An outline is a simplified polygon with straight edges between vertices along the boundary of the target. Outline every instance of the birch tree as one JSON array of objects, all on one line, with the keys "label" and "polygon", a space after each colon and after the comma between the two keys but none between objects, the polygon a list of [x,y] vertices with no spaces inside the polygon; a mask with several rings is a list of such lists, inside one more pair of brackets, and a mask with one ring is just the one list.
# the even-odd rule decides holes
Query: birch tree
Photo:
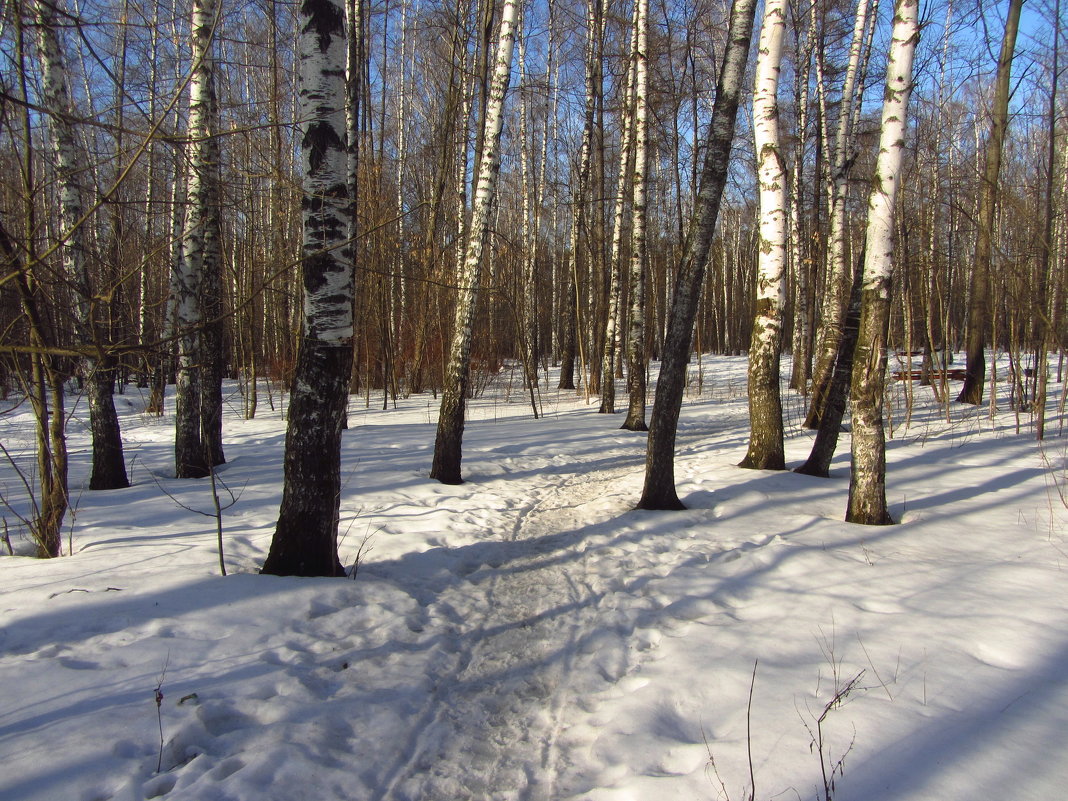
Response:
[{"label": "birch tree", "polygon": [[786,172],[779,144],[779,113],[777,97],[787,10],[786,0],[766,0],[758,48],[753,104],[754,149],[757,157],[757,176],[759,199],[759,249],[755,316],[752,330],[748,364],[748,388],[750,431],[748,451],[740,466],[746,468],[779,470],[785,468],[779,372],[786,266]]},{"label": "birch tree", "polygon": [[831,165],[830,212],[829,275],[824,293],[809,413],[804,425],[817,429],[824,408],[843,332],[853,273],[848,267],[846,249],[848,223],[846,211],[849,176],[854,158],[855,140],[853,129],[854,108],[858,105],[857,88],[863,82],[862,55],[868,22],[869,0],[858,0],[845,77],[839,104],[838,120]]},{"label": "birch tree", "polygon": [[221,461],[221,372],[218,362],[221,339],[218,329],[220,314],[219,285],[222,259],[219,196],[219,154],[213,42],[220,17],[219,0],[194,0],[192,15],[192,73],[189,83],[189,167],[187,196],[189,204],[183,236],[182,258],[175,272],[175,311],[178,339],[175,458],[176,474],[179,478],[205,477]]},{"label": "birch tree", "polygon": [[976,242],[971,277],[971,289],[968,310],[966,379],[956,401],[976,405],[982,402],[986,367],[985,347],[990,310],[990,277],[997,203],[997,192],[1003,149],[1008,123],[1009,82],[1023,0],[1010,0],[999,58],[991,116],[990,131],[985,145],[984,162],[977,217]]},{"label": "birch tree", "polygon": [[1054,284],[1051,267],[1053,263],[1053,243],[1056,197],[1054,183],[1058,153],[1057,99],[1060,74],[1060,42],[1061,0],[1055,0],[1053,11],[1053,39],[1047,119],[1047,145],[1048,149],[1044,187],[1044,205],[1043,226],[1039,258],[1039,292],[1034,315],[1036,351],[1035,359],[1036,367],[1034,385],[1034,407],[1036,418],[1036,439],[1044,440],[1048,374],[1049,370],[1048,354],[1051,347],[1056,348],[1056,342],[1052,335],[1050,321],[1055,319],[1056,305],[1049,296],[1050,286]]},{"label": "birch tree", "polygon": [[804,394],[808,393],[808,381],[811,377],[812,325],[814,307],[815,261],[811,249],[806,243],[807,232],[803,220],[803,205],[802,196],[805,174],[805,153],[809,127],[810,83],[817,16],[816,3],[809,5],[808,24],[804,33],[800,31],[801,21],[795,8],[795,37],[794,101],[797,111],[796,131],[797,143],[792,168],[789,198],[790,214],[789,255],[794,284],[794,326],[792,348],[793,360],[790,387]]},{"label": "birch tree", "polygon": [[344,572],[337,555],[337,534],[340,504],[340,450],[353,354],[355,284],[351,244],[347,241],[353,201],[348,188],[345,108],[346,102],[345,67],[347,54],[343,4],[337,0],[318,0],[302,4],[299,15],[299,117],[303,177],[301,273],[304,315],[289,408],[285,447],[283,495],[274,536],[262,572],[276,575],[339,576]]},{"label": "birch tree", "polygon": [[727,41],[718,80],[699,189],[681,261],[678,265],[662,354],[662,361],[650,421],[643,492],[637,507],[645,509],[684,509],[674,487],[674,446],[692,340],[693,329],[710,248],[728,172],[738,107],[751,41],[756,0],[734,0],[731,7]]},{"label": "birch tree", "polygon": [[891,524],[885,497],[885,439],[882,416],[886,361],[886,344],[890,313],[890,293],[893,265],[895,205],[905,146],[908,104],[911,91],[913,58],[919,35],[917,0],[895,0],[892,35],[887,64],[878,156],[869,197],[858,339],[854,359],[850,401],[852,424],[852,465],[846,522],[874,525]]},{"label": "birch tree", "polygon": [[648,0],[636,0],[635,24],[636,32],[634,55],[635,83],[633,124],[634,156],[630,274],[630,319],[626,343],[627,351],[628,414],[621,428],[634,431],[647,431],[648,427],[645,421],[646,403],[646,364],[645,343],[647,231],[647,193],[649,158],[648,151]]},{"label": "birch tree", "polygon": [[595,115],[595,84],[598,75],[597,56],[597,42],[601,36],[602,16],[601,0],[587,0],[587,29],[584,58],[584,80],[585,92],[583,132],[577,167],[573,175],[571,222],[562,314],[560,389],[576,389],[574,381],[576,351],[585,374],[585,358],[581,337],[583,333],[579,324],[581,305],[579,301],[579,251],[583,240],[582,233],[588,226],[587,196],[591,177],[591,164]]},{"label": "birch tree", "polygon": [[458,291],[453,332],[442,395],[432,468],[429,476],[447,484],[462,483],[460,470],[466,401],[468,390],[472,330],[479,284],[482,272],[482,257],[500,165],[500,143],[503,126],[504,101],[509,85],[517,12],[514,0],[504,0],[501,16],[496,57],[488,97],[484,108],[482,145],[463,262],[458,279]]},{"label": "birch tree", "polygon": [[94,352],[84,360],[92,441],[92,468],[89,487],[95,491],[128,487],[120,429],[113,398],[114,376],[113,358],[108,351],[108,344],[97,322],[93,286],[88,266],[87,210],[83,182],[85,173],[72,121],[77,115],[69,89],[67,62],[59,36],[56,16],[63,13],[59,1],[33,0],[41,75],[42,106],[47,110],[52,153],[59,183],[60,235],[64,276],[75,297],[75,328],[78,340]]},{"label": "birch tree", "polygon": [[[601,402],[599,413],[610,414],[615,413],[615,387],[616,359],[619,336],[622,299],[622,245],[626,206],[633,193],[630,172],[634,125],[633,98],[635,79],[635,56],[637,48],[637,25],[632,26],[631,51],[626,75],[618,173],[611,245],[609,259],[609,288],[607,310],[605,321],[602,365]],[[637,13],[637,3],[635,3],[635,20]]]}]

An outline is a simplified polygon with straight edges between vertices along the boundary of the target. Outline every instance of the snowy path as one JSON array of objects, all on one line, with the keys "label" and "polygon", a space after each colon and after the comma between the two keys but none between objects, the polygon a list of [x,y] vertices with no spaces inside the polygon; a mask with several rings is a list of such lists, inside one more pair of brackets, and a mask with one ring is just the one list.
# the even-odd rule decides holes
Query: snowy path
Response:
[{"label": "snowy path", "polygon": [[[598,537],[582,535],[613,514],[600,501],[618,491],[618,483],[634,470],[631,466],[578,475],[541,473],[528,497],[493,520],[494,528],[509,535],[498,544],[479,548],[486,561],[442,590],[426,608],[428,628],[445,627],[442,649],[456,652],[448,667],[430,679],[435,688],[416,722],[411,750],[384,774],[379,797],[401,799],[550,799],[558,797],[557,778],[565,767],[558,739],[571,727],[574,706],[621,679],[634,665],[620,616],[601,602],[618,580],[611,559],[600,559]],[[508,492],[521,495],[523,486],[513,486]]]}]

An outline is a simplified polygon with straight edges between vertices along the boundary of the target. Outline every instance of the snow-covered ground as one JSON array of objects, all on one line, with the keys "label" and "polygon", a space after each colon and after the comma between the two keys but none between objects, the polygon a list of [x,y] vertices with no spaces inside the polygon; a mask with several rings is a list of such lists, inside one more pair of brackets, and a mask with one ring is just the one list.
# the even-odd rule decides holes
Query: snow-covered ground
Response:
[{"label": "snow-covered ground", "polygon": [[[744,359],[705,359],[702,391],[692,390],[683,409],[676,472],[684,512],[635,512],[643,474],[645,436],[617,430],[623,416],[603,416],[576,394],[542,388],[543,418],[532,420],[528,400],[507,374],[471,407],[464,443],[464,486],[444,486],[427,479],[438,403],[418,395],[383,413],[354,398],[343,453],[342,561],[359,564],[354,581],[258,576],[279,503],[284,420],[262,400],[257,420],[241,420],[241,399],[232,386],[222,479],[237,498],[223,517],[227,578],[219,576],[214,518],[209,482],[172,479],[173,416],[147,417],[136,389],[118,398],[133,487],[108,494],[80,490],[88,471],[84,405],[73,409],[71,555],[50,561],[4,556],[0,566],[0,800],[93,801],[163,798],[185,801],[550,799],[633,800],[747,798],[753,780],[757,799],[822,798],[825,773],[836,767],[834,798],[872,800],[1062,799],[1068,786],[1068,437],[1053,418],[1043,456],[1024,417],[953,405],[947,414],[919,387],[908,428],[897,384],[887,488],[897,526],[867,528],[842,523],[848,484],[848,438],[844,436],[829,480],[739,469],[747,434]],[[0,414],[0,439],[27,471],[33,463],[28,409]],[[793,467],[807,456],[812,434],[799,430],[803,401],[789,394],[787,455]],[[0,465],[0,492],[18,508],[25,491],[10,464]],[[20,548],[15,513],[2,509]]]}]

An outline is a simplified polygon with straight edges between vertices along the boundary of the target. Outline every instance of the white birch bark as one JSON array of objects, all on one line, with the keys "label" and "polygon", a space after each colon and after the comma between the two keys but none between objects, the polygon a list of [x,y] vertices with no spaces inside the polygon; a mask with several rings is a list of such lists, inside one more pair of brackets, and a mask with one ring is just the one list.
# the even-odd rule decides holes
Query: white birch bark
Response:
[{"label": "white birch bark", "polygon": [[453,333],[442,396],[431,477],[444,483],[455,484],[461,482],[460,465],[474,316],[483,260],[483,253],[491,207],[494,199],[500,165],[500,143],[503,126],[504,101],[509,86],[517,13],[515,0],[503,0],[496,56],[483,122],[484,136],[463,262],[458,280],[458,295]]},{"label": "white birch bark", "polygon": [[69,120],[74,111],[68,86],[66,63],[61,44],[56,31],[56,6],[46,0],[33,0],[33,10],[36,26],[38,54],[41,68],[41,105],[47,110],[50,139],[59,185],[61,250],[64,274],[74,293],[75,307],[74,325],[79,339],[87,342],[93,339],[90,304],[91,288],[87,266],[84,191],[82,183],[84,172],[80,169],[79,149]]},{"label": "white birch bark", "polygon": [[890,311],[890,285],[893,272],[893,260],[895,204],[905,145],[908,105],[912,84],[913,57],[919,36],[917,0],[896,0],[891,41],[887,65],[878,157],[868,202],[868,220],[865,238],[865,257],[862,281],[861,318],[851,386],[850,405],[852,420],[852,464],[847,515],[847,522],[878,525],[892,522],[887,510],[885,495],[885,444],[882,414],[886,359],[886,341]]},{"label": "white birch bark", "polygon": [[759,237],[755,319],[752,328],[748,370],[748,390],[750,421],[750,437],[748,451],[740,466],[758,469],[784,469],[782,412],[779,384],[779,369],[786,268],[786,172],[780,147],[778,93],[787,7],[787,0],[766,0],[758,48],[753,104],[754,148],[757,158],[757,176],[759,200]]},{"label": "white birch bark", "polygon": [[792,345],[793,360],[791,387],[805,395],[808,391],[808,381],[811,376],[811,350],[814,273],[810,247],[806,246],[804,226],[802,222],[803,212],[802,190],[804,179],[805,148],[808,137],[809,107],[810,92],[809,87],[814,42],[816,34],[816,3],[810,9],[808,27],[803,36],[799,33],[796,48],[798,52],[794,83],[794,95],[797,108],[797,141],[789,196],[790,212],[789,259],[795,287],[794,330]]},{"label": "white birch bark", "polygon": [[354,278],[351,244],[347,240],[353,204],[349,192],[345,110],[346,104],[345,64],[347,55],[344,8],[339,0],[317,0],[301,5],[299,20],[299,111],[303,191],[302,214],[303,236],[301,274],[303,285],[304,319],[290,401],[285,449],[283,494],[276,530],[262,572],[279,575],[334,576],[344,574],[336,553],[340,489],[340,448],[352,361]]},{"label": "white birch bark", "polygon": [[[159,28],[161,4],[155,4],[153,11],[152,25],[149,34],[149,54],[150,62],[148,116],[149,120],[155,120],[157,111],[157,79],[159,55]],[[154,143],[149,143],[146,149],[147,171],[145,197],[145,217],[150,237],[155,239],[156,216],[154,212],[155,197],[157,193],[158,169],[156,162]],[[151,313],[153,301],[152,282],[148,273],[144,271],[140,278],[140,305],[136,333],[138,342],[144,347],[151,339],[150,329]]]},{"label": "white birch bark", "polygon": [[858,0],[847,68],[839,105],[838,122],[831,161],[829,258],[829,274],[824,292],[813,382],[813,391],[810,409],[806,425],[812,428],[818,427],[843,329],[849,299],[852,271],[848,269],[846,249],[847,220],[846,205],[849,172],[851,164],[850,153],[854,148],[853,125],[853,109],[857,102],[858,74],[868,21],[869,0]]},{"label": "white birch bark", "polygon": [[521,239],[523,254],[520,289],[517,293],[519,312],[516,324],[528,393],[534,418],[540,417],[535,396],[538,388],[537,349],[537,284],[536,265],[539,215],[536,210],[540,207],[538,169],[534,164],[535,154],[530,134],[534,124],[530,118],[529,90],[523,16],[521,11],[518,31],[520,104],[519,115],[520,130],[519,139],[524,145],[521,160]]},{"label": "white birch bark", "polygon": [[[415,82],[409,83],[408,56],[408,27],[407,18],[408,0],[402,0],[400,26],[400,54],[401,60],[400,93],[398,105],[397,138],[397,153],[395,175],[395,212],[397,220],[396,241],[391,283],[391,313],[393,317],[391,324],[392,335],[398,351],[403,352],[402,338],[405,333],[402,329],[406,312],[408,287],[406,250],[407,236],[407,224],[404,205],[404,179],[406,172],[408,147],[407,142],[408,113]],[[407,361],[404,368],[410,378],[411,365]],[[410,380],[406,384],[405,392],[410,391]]]},{"label": "white birch bark", "polygon": [[645,321],[646,309],[646,242],[647,192],[649,157],[648,150],[648,0],[636,0],[634,63],[635,77],[633,127],[634,151],[634,166],[632,184],[632,217],[630,273],[630,310],[626,346],[627,350],[628,414],[621,428],[634,431],[645,431],[646,387]]},{"label": "white birch bark", "polygon": [[[543,186],[548,183],[552,188],[549,228],[551,232],[559,232],[561,204],[559,189],[562,181],[559,169],[560,160],[559,131],[560,120],[557,112],[560,93],[560,63],[564,59],[556,59],[556,29],[555,0],[549,0],[549,47],[546,75],[548,90],[545,102],[547,120],[546,129],[546,147],[544,151]],[[559,248],[553,248],[550,257],[549,341],[550,359],[554,366],[559,363],[562,353],[562,296],[567,290],[567,280],[561,280],[563,261],[566,255],[560,253]],[[550,177],[547,145],[550,138],[553,144],[551,166],[552,172]],[[561,371],[560,383],[564,378]]]},{"label": "white birch bark", "polygon": [[[528,264],[526,300],[529,312],[528,333],[530,344],[533,377],[537,388],[537,366],[542,354],[542,316],[540,312],[537,255],[539,242],[542,236],[541,221],[547,185],[550,129],[552,116],[551,108],[554,96],[553,83],[555,53],[550,33],[543,76],[544,96],[542,106],[544,113],[544,122],[541,132],[540,152],[535,170],[533,197],[533,214],[532,236],[528,249],[530,256]],[[549,32],[553,29],[554,12],[552,0],[549,1]],[[557,293],[551,289],[548,301],[550,312]],[[550,264],[550,279],[553,270]]]},{"label": "white birch bark", "polygon": [[628,60],[620,149],[612,238],[609,259],[609,292],[601,372],[601,398],[600,413],[611,414],[615,412],[615,368],[619,334],[619,322],[622,291],[622,260],[621,253],[626,204],[633,191],[629,179],[633,130],[633,98],[635,75],[634,55],[637,48],[637,28],[633,25],[631,40],[631,56]]},{"label": "white birch bark", "polygon": [[209,443],[206,436],[203,404],[212,378],[207,361],[212,358],[205,328],[211,321],[204,308],[206,294],[212,291],[220,273],[221,249],[218,213],[219,151],[215,134],[216,102],[215,98],[214,39],[219,19],[219,0],[194,0],[192,14],[192,72],[189,84],[189,129],[187,200],[189,204],[183,236],[183,254],[175,275],[175,315],[178,338],[175,462],[178,478],[195,478],[207,475],[210,468]]}]

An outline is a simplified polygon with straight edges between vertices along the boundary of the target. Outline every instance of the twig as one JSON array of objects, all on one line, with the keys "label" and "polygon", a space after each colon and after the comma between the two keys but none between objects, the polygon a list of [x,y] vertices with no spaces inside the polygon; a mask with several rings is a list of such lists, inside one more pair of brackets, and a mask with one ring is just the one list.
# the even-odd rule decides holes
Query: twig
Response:
[{"label": "twig", "polygon": [[161,689],[164,682],[169,664],[169,651],[164,662],[159,679],[154,689],[154,697],[157,708],[157,715],[159,731],[159,747],[157,769],[157,773],[161,773],[163,752],[164,746],[164,736],[162,722],[162,704],[164,697]]},{"label": "twig", "polygon": [[[175,505],[189,512],[214,519],[216,523],[217,541],[217,546],[220,568],[223,576],[227,575],[224,558],[223,539],[222,513],[236,505],[247,485],[247,481],[236,495],[221,477],[218,478],[213,465],[209,470],[210,484],[214,511],[208,512],[188,506],[180,501],[164,487],[154,473],[149,469],[148,474],[159,490],[169,498]],[[225,504],[221,504],[218,489],[220,483],[230,500]]]},{"label": "twig", "polygon": [[[730,796],[723,780],[719,773],[712,750],[702,722],[701,727],[702,736],[708,755],[708,762],[706,768],[706,777],[709,768],[710,768],[720,789],[720,797],[730,801]],[[711,783],[711,776],[709,780]]]},{"label": "twig", "polygon": [[[39,509],[36,496],[32,486],[24,473],[6,447],[0,441],[0,450],[14,469],[16,473],[27,492],[31,504],[33,517],[36,519],[39,515]],[[17,511],[5,497],[0,496],[0,500],[9,511],[33,533],[33,526],[32,522]]]},{"label": "twig", "polygon": [[216,529],[217,533],[217,547],[220,571],[224,578],[227,574],[225,563],[222,518],[222,510],[217,489],[215,466],[211,465],[209,459],[209,473],[213,504],[215,512]]},{"label": "twig", "polygon": [[878,673],[868,652],[860,636],[858,631],[856,635],[858,641],[869,663],[869,665],[880,684],[888,696],[890,701],[894,700],[886,684]]},{"label": "twig", "polygon": [[753,765],[752,748],[751,721],[751,710],[758,662],[755,658],[751,679],[747,708],[747,751],[750,779],[750,790],[749,801],[755,801],[755,777]]},{"label": "twig", "polygon": [[[827,759],[825,753],[826,742],[823,731],[823,725],[830,713],[840,707],[852,692],[857,689],[860,681],[864,674],[863,670],[858,673],[843,687],[836,689],[834,696],[828,701],[816,722],[816,734],[813,741],[819,755],[824,787],[824,801],[832,801],[835,788],[834,774],[843,775],[845,758],[852,749],[855,742],[855,729],[853,738],[843,754],[835,763],[830,764]],[[829,776],[827,770],[829,764],[831,769]]]},{"label": "twig", "polygon": [[373,546],[372,542],[375,532],[372,532],[365,535],[357,551],[353,564],[351,577],[355,581],[363,557],[368,554],[373,550]]}]

